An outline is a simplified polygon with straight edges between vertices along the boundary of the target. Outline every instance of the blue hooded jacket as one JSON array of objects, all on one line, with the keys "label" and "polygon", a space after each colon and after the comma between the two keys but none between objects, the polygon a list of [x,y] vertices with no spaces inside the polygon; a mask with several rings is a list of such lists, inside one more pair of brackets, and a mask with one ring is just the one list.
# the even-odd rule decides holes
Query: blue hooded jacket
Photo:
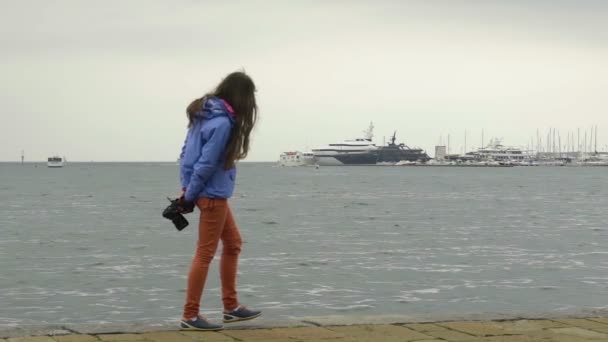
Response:
[{"label": "blue hooded jacket", "polygon": [[236,173],[236,168],[225,170],[224,164],[227,145],[230,138],[234,120],[232,108],[224,101],[216,97],[210,97],[204,102],[200,111],[195,114],[195,120],[189,129],[180,157],[180,177],[182,188],[186,188],[185,199],[189,201],[196,201],[199,197],[228,199],[233,195]]}]

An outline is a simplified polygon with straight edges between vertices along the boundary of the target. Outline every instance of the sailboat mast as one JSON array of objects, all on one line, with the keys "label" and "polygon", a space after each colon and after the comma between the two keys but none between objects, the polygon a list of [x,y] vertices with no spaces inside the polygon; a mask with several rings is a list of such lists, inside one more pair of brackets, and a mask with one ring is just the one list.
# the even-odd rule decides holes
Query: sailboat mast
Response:
[{"label": "sailboat mast", "polygon": [[448,156],[450,153],[450,134],[448,134],[447,140],[447,144]]},{"label": "sailboat mast", "polygon": [[591,128],[589,144],[588,152],[592,152],[592,148],[593,140],[594,130],[593,125]]},{"label": "sailboat mast", "polygon": [[583,151],[586,155],[587,151],[587,147],[588,149],[587,142],[587,132],[585,129],[584,142],[584,147]]},{"label": "sailboat mast", "polygon": [[580,140],[580,128],[578,128],[577,139],[577,153],[581,154],[580,153],[581,151]]},{"label": "sailboat mast", "polygon": [[597,153],[597,141],[598,131],[597,133],[598,129],[598,127],[596,124],[595,131],[596,129],[595,138],[594,148],[596,155]]}]

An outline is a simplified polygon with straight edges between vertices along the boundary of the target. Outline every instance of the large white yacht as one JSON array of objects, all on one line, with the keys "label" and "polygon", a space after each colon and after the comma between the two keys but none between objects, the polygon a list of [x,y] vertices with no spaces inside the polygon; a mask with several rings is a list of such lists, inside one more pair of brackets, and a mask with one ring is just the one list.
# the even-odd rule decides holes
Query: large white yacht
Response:
[{"label": "large white yacht", "polygon": [[364,132],[363,137],[350,140],[345,140],[338,143],[329,144],[312,150],[318,165],[325,166],[354,165],[375,165],[378,160],[378,148],[373,142],[373,130],[374,126],[370,123],[369,128]]},{"label": "large white yacht", "polygon": [[510,147],[502,145],[500,139],[494,138],[490,142],[486,147],[480,148],[476,151],[466,153],[466,157],[471,157],[477,160],[488,161],[508,162],[519,163],[531,160],[534,155],[530,152],[517,147]]}]

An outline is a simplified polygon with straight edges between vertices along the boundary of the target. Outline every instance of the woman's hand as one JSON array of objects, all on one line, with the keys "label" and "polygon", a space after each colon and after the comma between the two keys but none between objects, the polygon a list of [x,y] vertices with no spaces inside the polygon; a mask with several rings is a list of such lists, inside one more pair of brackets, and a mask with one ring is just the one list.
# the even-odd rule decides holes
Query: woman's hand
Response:
[{"label": "woman's hand", "polygon": [[193,212],[195,205],[195,203],[191,201],[187,201],[185,198],[183,192],[182,194],[177,200],[177,209],[180,213],[185,214]]}]

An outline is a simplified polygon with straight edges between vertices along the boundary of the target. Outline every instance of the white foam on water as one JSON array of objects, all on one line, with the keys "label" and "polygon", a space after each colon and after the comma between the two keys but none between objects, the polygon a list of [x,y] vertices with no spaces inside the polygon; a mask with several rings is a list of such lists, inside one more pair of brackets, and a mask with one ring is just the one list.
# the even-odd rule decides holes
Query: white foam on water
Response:
[{"label": "white foam on water", "polygon": [[427,294],[435,294],[440,292],[440,289],[436,288],[428,288],[430,289],[415,290],[411,291],[412,293]]},{"label": "white foam on water", "polygon": [[329,309],[339,311],[349,311],[366,309],[370,309],[374,307],[375,306],[370,305],[356,304],[352,304],[354,305],[339,306],[325,305],[322,307]]},{"label": "white foam on water", "polygon": [[395,297],[398,301],[403,303],[418,302],[423,300],[423,299],[418,297],[412,296],[403,295],[401,296],[397,296]]}]

